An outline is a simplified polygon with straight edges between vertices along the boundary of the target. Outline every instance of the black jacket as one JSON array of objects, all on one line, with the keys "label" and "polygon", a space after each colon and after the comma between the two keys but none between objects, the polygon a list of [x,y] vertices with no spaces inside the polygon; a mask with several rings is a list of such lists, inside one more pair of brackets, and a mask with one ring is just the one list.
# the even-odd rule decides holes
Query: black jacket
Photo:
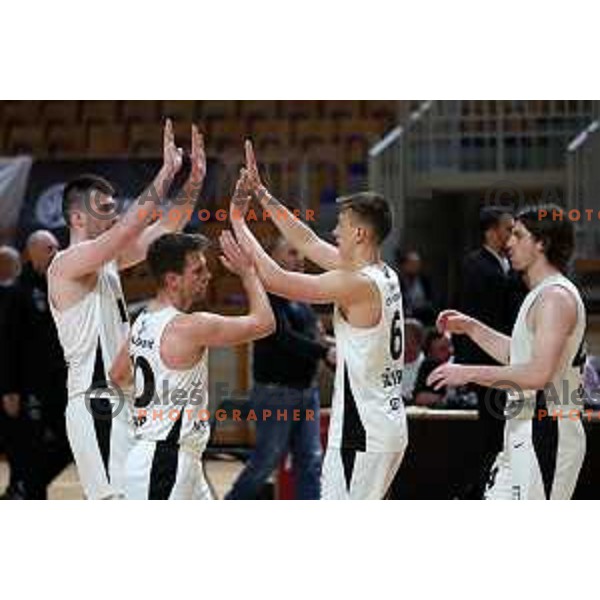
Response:
[{"label": "black jacket", "polygon": [[14,287],[11,301],[8,306],[5,341],[8,352],[6,358],[7,362],[0,387],[4,393],[33,393],[43,398],[49,389],[53,389],[62,384],[66,385],[66,366],[62,349],[48,303],[47,277],[38,274],[28,262],[24,267]]},{"label": "black jacket", "polygon": [[[502,333],[510,335],[520,307],[527,292],[526,288],[520,276],[514,271],[504,272],[496,256],[483,247],[467,255],[463,263],[461,291],[459,305],[461,311]],[[456,362],[464,364],[497,364],[496,361],[465,336],[456,336],[454,339]]]},{"label": "black jacket", "polygon": [[0,396],[7,392],[6,387],[6,382],[8,377],[10,354],[10,349],[8,341],[8,331],[9,313],[14,302],[13,297],[15,293],[14,285],[7,286],[3,285],[0,288]]},{"label": "black jacket", "polygon": [[254,343],[253,366],[253,375],[255,382],[264,384],[271,383],[294,388],[307,388],[311,386],[317,371],[319,360],[325,357],[328,349],[318,341],[317,318],[311,307],[305,303],[293,302],[274,295],[268,295],[276,320],[276,333]]}]

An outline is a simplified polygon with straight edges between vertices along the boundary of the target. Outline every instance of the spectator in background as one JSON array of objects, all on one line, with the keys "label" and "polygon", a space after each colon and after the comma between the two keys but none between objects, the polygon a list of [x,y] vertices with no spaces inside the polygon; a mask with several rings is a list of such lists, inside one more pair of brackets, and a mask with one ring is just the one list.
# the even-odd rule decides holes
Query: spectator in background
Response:
[{"label": "spectator in background", "polygon": [[[335,347],[324,343],[319,336],[317,318],[310,306],[299,302],[293,302],[277,296],[269,295],[277,325],[276,333],[254,343],[253,369],[254,383],[250,399],[257,416],[256,427],[256,446],[247,464],[225,499],[254,499],[258,497],[265,483],[282,458],[291,450],[296,499],[320,499],[321,452],[318,390],[314,384],[320,359],[335,365]],[[272,258],[287,271],[303,271],[303,258],[284,238],[278,237],[271,251]],[[294,421],[291,416],[296,408],[300,410],[300,421]],[[287,418],[279,420],[276,412],[287,410]],[[271,410],[271,418],[263,418],[263,410]],[[312,411],[313,419],[306,419],[306,410]]]},{"label": "spectator in background", "polygon": [[4,386],[8,377],[9,357],[12,351],[7,340],[7,333],[9,306],[12,302],[15,281],[19,274],[21,267],[20,255],[14,248],[7,246],[0,246],[0,439],[4,451],[7,455],[8,461],[11,468],[11,479],[7,490],[0,498],[4,499],[12,495],[13,491],[18,488],[18,472],[12,468],[15,461],[12,441],[18,433],[18,423],[16,419],[18,415],[18,407],[9,399],[4,399]]},{"label": "spectator in background", "polygon": [[[506,254],[506,246],[514,225],[513,216],[506,207],[484,207],[480,213],[480,231],[482,243],[480,248],[468,254],[463,262],[461,291],[459,303],[459,309],[494,329],[505,334],[510,335],[520,307],[527,291],[520,277],[512,270]],[[502,417],[507,394],[503,391],[471,385],[469,391],[474,392],[478,400],[480,438],[477,442],[480,455],[480,480],[465,493],[468,498],[481,498],[491,467],[498,452],[502,449],[504,426]],[[453,340],[456,351],[456,362],[462,364],[475,364],[498,365],[496,361],[465,336],[456,336]]]},{"label": "spectator in background", "polygon": [[443,404],[447,392],[446,388],[435,390],[427,385],[426,381],[430,373],[434,371],[438,366],[447,362],[452,358],[453,352],[453,348],[450,336],[444,333],[440,333],[435,328],[428,332],[423,345],[423,349],[425,357],[419,369],[414,389],[414,394],[415,404],[419,406],[434,406]]},{"label": "spectator in background", "polygon": [[66,380],[67,372],[63,354],[48,304],[47,269],[58,249],[58,241],[50,232],[41,230],[30,235],[26,244],[27,261],[15,285],[13,299],[8,308],[7,342],[11,350],[8,360],[8,368],[3,387],[3,401],[14,407],[16,420],[19,424],[19,436],[12,441],[17,461],[15,467],[19,475],[18,487],[13,492],[13,498],[34,499],[45,499],[47,495],[47,486],[72,460],[66,435],[64,414],[67,400]]},{"label": "spectator in background", "polygon": [[421,322],[412,318],[405,320],[405,341],[404,358],[405,362],[403,370],[402,381],[402,395],[405,403],[410,404],[414,401],[413,393],[419,369],[425,358],[422,348],[425,336],[425,331]]},{"label": "spectator in background", "polygon": [[426,277],[422,274],[422,262],[419,254],[415,251],[411,251],[399,255],[398,264],[398,271],[404,304],[404,309],[405,317],[411,317],[417,319],[427,326],[433,325],[436,316],[430,283]]}]

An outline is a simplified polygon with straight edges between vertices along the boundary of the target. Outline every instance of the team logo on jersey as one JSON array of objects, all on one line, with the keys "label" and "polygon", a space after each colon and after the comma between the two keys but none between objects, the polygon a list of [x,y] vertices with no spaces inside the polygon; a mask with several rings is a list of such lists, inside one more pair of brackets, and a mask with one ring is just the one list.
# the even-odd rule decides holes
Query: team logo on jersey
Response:
[{"label": "team logo on jersey", "polygon": [[389,403],[390,405],[390,410],[394,412],[400,410],[400,409],[402,405],[402,400],[399,398],[395,397],[395,398],[390,399]]}]

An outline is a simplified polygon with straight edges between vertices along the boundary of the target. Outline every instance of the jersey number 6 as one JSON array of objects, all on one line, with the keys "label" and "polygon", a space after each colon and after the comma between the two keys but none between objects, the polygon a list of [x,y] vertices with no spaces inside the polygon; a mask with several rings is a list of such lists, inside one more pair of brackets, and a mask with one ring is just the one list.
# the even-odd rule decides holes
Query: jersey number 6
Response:
[{"label": "jersey number 6", "polygon": [[401,321],[400,315],[400,311],[396,310],[392,319],[390,337],[390,354],[393,360],[397,360],[402,356],[403,340],[403,334],[400,321]]}]

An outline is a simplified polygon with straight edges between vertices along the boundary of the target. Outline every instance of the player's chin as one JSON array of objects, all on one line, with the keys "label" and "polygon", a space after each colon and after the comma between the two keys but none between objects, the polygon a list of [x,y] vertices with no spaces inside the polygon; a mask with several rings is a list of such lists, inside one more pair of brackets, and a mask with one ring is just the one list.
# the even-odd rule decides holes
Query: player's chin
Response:
[{"label": "player's chin", "polygon": [[516,257],[514,255],[510,255],[509,260],[510,263],[512,267],[515,271],[519,271],[522,270],[522,261],[521,261]]}]

